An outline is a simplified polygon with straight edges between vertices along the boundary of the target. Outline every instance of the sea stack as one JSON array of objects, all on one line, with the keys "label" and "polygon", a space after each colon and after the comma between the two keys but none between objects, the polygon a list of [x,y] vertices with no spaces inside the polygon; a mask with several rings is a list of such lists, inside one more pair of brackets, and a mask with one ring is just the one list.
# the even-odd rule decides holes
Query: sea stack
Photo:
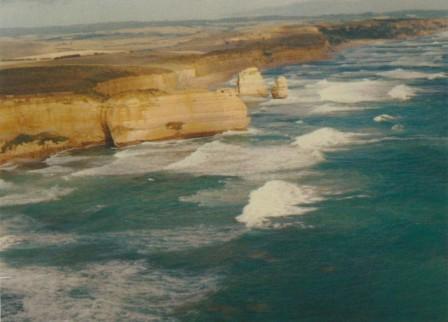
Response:
[{"label": "sea stack", "polygon": [[288,84],[287,79],[283,76],[281,76],[276,79],[275,84],[272,88],[271,91],[272,97],[275,99],[284,99],[288,97]]},{"label": "sea stack", "polygon": [[239,73],[238,78],[237,86],[238,92],[240,96],[261,97],[269,97],[269,91],[267,86],[259,70],[255,67],[251,67],[244,70]]}]

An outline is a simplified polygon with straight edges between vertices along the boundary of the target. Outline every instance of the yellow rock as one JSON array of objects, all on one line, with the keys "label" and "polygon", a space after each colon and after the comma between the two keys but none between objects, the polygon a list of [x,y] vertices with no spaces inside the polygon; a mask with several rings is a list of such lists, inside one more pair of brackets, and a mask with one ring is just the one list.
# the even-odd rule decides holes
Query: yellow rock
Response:
[{"label": "yellow rock", "polygon": [[114,107],[108,109],[107,118],[107,124],[115,145],[120,146],[140,142],[166,139],[195,137],[208,135],[230,130],[243,130],[247,128],[249,121],[245,104],[233,92],[220,90],[216,92],[190,92],[156,96],[144,93],[126,94],[119,98],[112,99],[109,103]]},{"label": "yellow rock", "polygon": [[263,97],[268,97],[269,93],[268,88],[259,70],[255,67],[251,67],[244,70],[239,73],[237,82],[238,92],[240,96]]},{"label": "yellow rock", "polygon": [[246,106],[232,89],[221,89],[215,92],[180,92],[173,94],[150,91],[129,92],[117,95],[104,102],[87,96],[71,94],[58,94],[29,97],[5,97],[0,99],[0,164],[16,158],[42,158],[60,150],[112,143],[118,146],[147,141],[204,136],[231,130],[245,130],[249,123]]},{"label": "yellow rock", "polygon": [[131,91],[154,89],[167,91],[176,89],[179,75],[174,72],[169,72],[161,74],[156,74],[137,76],[124,77],[100,83],[95,87],[95,91],[104,95],[111,96],[121,93]]},{"label": "yellow rock", "polygon": [[275,99],[284,99],[288,97],[288,83],[286,78],[282,76],[281,76],[276,79],[275,84],[272,88],[271,91],[272,97]]},{"label": "yellow rock", "polygon": [[107,139],[102,122],[102,110],[101,103],[86,96],[68,94],[66,95],[53,95],[0,99],[0,163],[18,157],[39,157],[63,149],[104,143]]}]

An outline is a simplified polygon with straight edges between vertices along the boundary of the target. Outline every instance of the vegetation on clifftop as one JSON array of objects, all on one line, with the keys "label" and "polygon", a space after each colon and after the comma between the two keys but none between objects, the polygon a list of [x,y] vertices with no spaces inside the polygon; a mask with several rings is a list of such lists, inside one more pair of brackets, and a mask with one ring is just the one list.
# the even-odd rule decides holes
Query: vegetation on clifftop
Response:
[{"label": "vegetation on clifftop", "polygon": [[417,36],[421,31],[441,28],[443,24],[433,20],[427,23],[423,20],[397,19],[379,19],[375,20],[363,21],[343,24],[323,25],[319,27],[320,31],[324,34],[330,43],[334,45],[337,44],[352,40],[371,39],[391,39],[403,36]]},{"label": "vegetation on clifftop", "polygon": [[0,95],[29,95],[41,93],[60,92],[66,92],[85,93],[90,91],[97,83],[109,80],[115,78],[130,76],[134,74],[126,70],[111,67],[95,66],[66,65],[68,66],[51,66],[19,68],[0,70]]}]

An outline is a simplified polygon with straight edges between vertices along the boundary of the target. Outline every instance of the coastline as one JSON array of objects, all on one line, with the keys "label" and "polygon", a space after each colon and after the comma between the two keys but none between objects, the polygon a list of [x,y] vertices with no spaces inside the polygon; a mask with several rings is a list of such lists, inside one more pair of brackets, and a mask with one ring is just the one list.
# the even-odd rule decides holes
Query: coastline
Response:
[{"label": "coastline", "polygon": [[[426,31],[420,31],[409,35],[409,30],[405,29],[394,38],[360,39],[345,39],[338,44],[333,41],[334,34],[338,34],[340,30],[322,32],[327,26],[316,29],[304,28],[291,32],[298,39],[291,39],[288,28],[282,37],[240,48],[214,51],[201,56],[191,55],[167,59],[163,58],[155,64],[158,69],[156,73],[130,75],[126,68],[115,71],[119,77],[97,83],[92,97],[92,90],[74,95],[69,92],[65,95],[60,93],[17,95],[4,95],[0,103],[0,107],[10,116],[9,126],[10,130],[9,139],[0,139],[0,143],[4,141],[0,158],[0,165],[31,158],[35,160],[44,159],[58,152],[94,146],[113,145],[120,147],[141,142],[214,135],[229,130],[244,130],[249,124],[247,105],[236,95],[229,93],[222,94],[219,89],[244,68],[255,66],[263,70],[294,64],[300,64],[330,59],[337,53],[346,49],[396,39],[412,38],[438,31],[448,26],[448,22],[444,21],[438,28],[432,26]],[[55,133],[60,137],[67,138],[58,143],[49,138],[39,142],[31,141],[29,146],[25,147],[22,141],[11,154],[5,153],[5,146],[22,134],[42,135],[48,132]],[[62,123],[66,123],[55,130],[54,126],[46,127],[51,122]],[[44,106],[35,102],[41,95],[46,102]],[[159,116],[152,114],[155,106],[160,106]],[[124,138],[117,141],[111,140],[111,134]],[[312,38],[310,45],[303,45],[304,39]],[[228,113],[220,114],[224,110],[235,110],[237,114]],[[217,100],[223,101],[219,108],[213,108]],[[68,115],[60,110],[66,111],[68,106],[74,111]],[[123,131],[132,133],[131,137],[123,137]],[[91,118],[85,118],[86,111],[93,113]],[[3,120],[3,128],[8,129],[7,120]],[[178,105],[183,106],[185,112],[179,112]],[[38,124],[33,123],[36,119],[43,118]],[[214,126],[210,125],[211,120],[217,120]],[[108,115],[114,115],[112,124]],[[49,103],[54,105],[54,110],[48,107]],[[54,116],[60,112],[60,119]],[[192,109],[198,111],[191,115]],[[257,102],[250,102],[253,107]],[[119,108],[121,112],[113,112]],[[154,117],[158,121],[153,124]],[[148,133],[148,127],[153,129]],[[95,133],[91,136],[92,128]],[[193,123],[189,123],[193,117]]]},{"label": "coastline", "polygon": [[[404,41],[388,40],[381,44],[356,47],[335,53],[328,61],[292,65],[263,71],[265,82],[270,85],[282,77],[289,79],[289,96],[286,100],[268,99],[250,111],[251,125],[247,131],[227,132],[209,137],[142,143],[123,148],[102,146],[57,153],[44,161],[0,167],[0,189],[2,270],[7,278],[2,281],[4,319],[10,321],[109,320],[245,321],[255,319],[270,321],[327,320],[329,316],[341,320],[444,321],[448,291],[442,283],[448,279],[445,263],[447,169],[444,155],[448,155],[446,119],[447,57],[441,57],[448,44],[448,32]],[[171,95],[142,90],[131,95],[123,92],[113,98],[117,106],[140,106],[139,99],[158,100]],[[71,92],[58,95],[62,104],[47,108],[67,111],[77,104],[70,103]],[[83,113],[67,115],[67,122],[58,132],[75,122],[69,121]],[[123,104],[117,102],[133,95],[137,101]],[[95,100],[105,104],[111,99],[98,96]],[[26,103],[21,110],[28,116],[36,107],[26,110]],[[29,95],[28,105],[36,99],[38,95]]]}]

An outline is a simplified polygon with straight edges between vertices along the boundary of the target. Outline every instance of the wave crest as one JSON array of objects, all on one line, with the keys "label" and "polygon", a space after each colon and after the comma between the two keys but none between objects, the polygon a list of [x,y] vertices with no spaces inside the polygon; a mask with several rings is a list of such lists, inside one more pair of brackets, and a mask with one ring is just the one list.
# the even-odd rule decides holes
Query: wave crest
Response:
[{"label": "wave crest", "polygon": [[54,186],[48,189],[32,188],[34,189],[24,193],[19,193],[11,194],[1,197],[0,198],[0,207],[14,206],[32,204],[45,202],[58,200],[58,199],[71,193],[76,189],[70,188],[62,188],[58,186]]},{"label": "wave crest", "polygon": [[306,206],[322,199],[314,188],[310,187],[302,187],[283,181],[276,180],[267,182],[263,187],[251,192],[249,202],[243,210],[242,214],[236,218],[237,221],[244,224],[250,228],[261,228],[269,224],[269,219],[271,218],[295,215],[302,215],[310,211],[314,210],[314,208]]},{"label": "wave crest", "polygon": [[410,87],[406,85],[398,85],[388,92],[389,96],[395,99],[404,101],[410,99],[416,95],[415,90]]},{"label": "wave crest", "polygon": [[322,128],[307,134],[297,137],[293,144],[294,145],[307,150],[315,150],[322,151],[346,145],[353,143],[357,141],[358,134],[352,133],[342,132],[335,129],[326,127],[327,128]]},{"label": "wave crest", "polygon": [[320,97],[322,101],[331,101],[339,103],[345,103],[349,104],[363,102],[385,101],[392,99],[408,99],[415,95],[415,91],[411,88],[405,85],[396,85],[391,91],[390,88],[395,84],[392,82],[373,80],[367,80],[344,82],[336,82],[325,80],[317,83],[316,86]]},{"label": "wave crest", "polygon": [[3,190],[8,190],[14,187],[14,184],[6,181],[2,179],[0,179],[0,191]]},{"label": "wave crest", "polygon": [[377,75],[388,78],[399,79],[409,80],[416,79],[425,79],[432,80],[445,77],[447,76],[443,73],[428,73],[409,70],[405,70],[400,68],[401,69],[397,69],[389,71],[381,72],[377,73]]}]

